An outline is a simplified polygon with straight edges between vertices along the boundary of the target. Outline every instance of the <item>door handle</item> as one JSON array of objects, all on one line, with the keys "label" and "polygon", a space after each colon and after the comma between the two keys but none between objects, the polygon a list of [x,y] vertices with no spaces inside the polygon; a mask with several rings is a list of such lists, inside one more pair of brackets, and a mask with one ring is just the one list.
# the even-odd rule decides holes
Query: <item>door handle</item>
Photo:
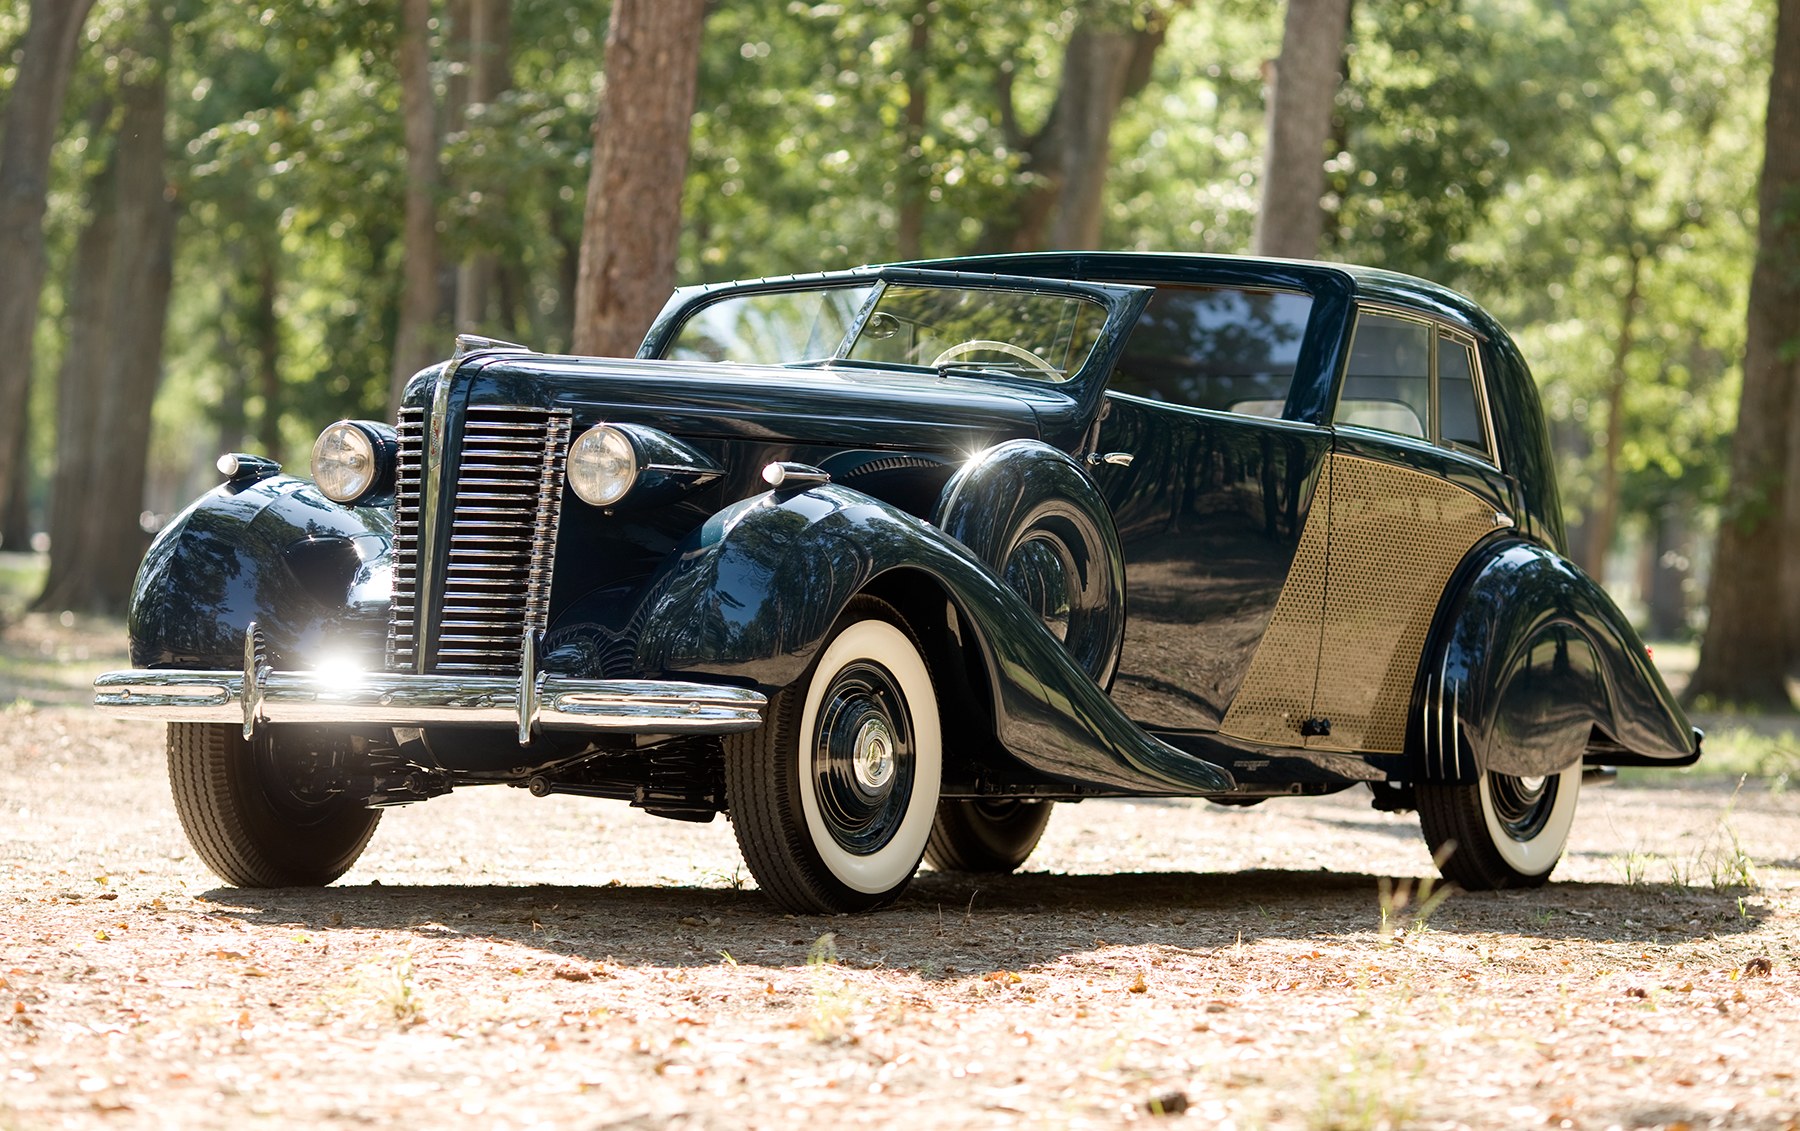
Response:
[{"label": "door handle", "polygon": [[1095,467],[1104,464],[1120,466],[1129,466],[1133,461],[1134,457],[1133,453],[1119,451],[1120,452],[1097,453],[1091,453],[1086,456],[1086,462],[1089,467]]}]

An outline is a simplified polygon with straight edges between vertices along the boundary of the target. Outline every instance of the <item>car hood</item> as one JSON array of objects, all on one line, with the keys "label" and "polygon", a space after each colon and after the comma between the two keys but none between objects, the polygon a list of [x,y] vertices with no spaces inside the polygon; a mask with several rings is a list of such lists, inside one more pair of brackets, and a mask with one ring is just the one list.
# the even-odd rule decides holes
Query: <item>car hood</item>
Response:
[{"label": "car hood", "polygon": [[434,399],[454,409],[471,404],[519,404],[571,410],[578,427],[606,420],[647,424],[686,438],[969,452],[1009,438],[1040,437],[1053,443],[1079,435],[1082,404],[1057,388],[1025,382],[851,367],[817,368],[493,353],[475,355],[421,376],[408,395],[413,403]]}]

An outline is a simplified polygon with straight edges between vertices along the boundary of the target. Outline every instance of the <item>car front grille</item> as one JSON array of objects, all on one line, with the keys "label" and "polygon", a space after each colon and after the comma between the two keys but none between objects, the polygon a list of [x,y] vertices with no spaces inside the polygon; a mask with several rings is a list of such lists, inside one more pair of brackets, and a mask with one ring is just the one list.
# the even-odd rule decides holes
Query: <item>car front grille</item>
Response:
[{"label": "car front grille", "polygon": [[[393,553],[394,577],[387,660],[390,670],[506,674],[520,671],[525,632],[545,629],[570,421],[568,412],[509,406],[471,406],[467,411],[460,450],[451,465],[426,467],[422,410],[402,409],[399,422],[398,478]],[[434,550],[421,541],[423,483],[427,475],[446,476],[440,498],[449,529],[441,593],[421,609],[421,579],[430,577],[432,563],[420,559]],[[420,668],[419,648],[431,646],[429,663]]]}]

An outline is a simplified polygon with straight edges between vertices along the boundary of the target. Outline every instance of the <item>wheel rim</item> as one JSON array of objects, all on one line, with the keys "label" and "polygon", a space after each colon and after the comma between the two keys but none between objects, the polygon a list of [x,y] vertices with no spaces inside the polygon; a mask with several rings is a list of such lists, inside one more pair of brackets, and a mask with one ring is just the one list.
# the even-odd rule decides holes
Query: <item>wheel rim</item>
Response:
[{"label": "wheel rim", "polygon": [[289,819],[310,825],[332,817],[343,808],[341,793],[331,785],[329,772],[311,752],[278,750],[274,736],[265,732],[250,742],[254,780],[271,808]]},{"label": "wheel rim", "polygon": [[1559,782],[1557,777],[1518,777],[1490,772],[1488,776],[1489,795],[1494,816],[1501,829],[1514,841],[1531,842],[1543,832],[1555,810]]},{"label": "wheel rim", "polygon": [[1561,772],[1541,777],[1519,777],[1493,772],[1482,773],[1476,780],[1479,809],[1488,844],[1501,865],[1519,877],[1544,877],[1555,867],[1568,840],[1580,793],[1582,769],[1578,763]]},{"label": "wheel rim", "polygon": [[829,683],[821,700],[813,744],[813,792],[824,827],[834,842],[853,855],[868,857],[892,842],[908,811],[916,763],[904,697],[891,672],[870,660],[847,665]]}]

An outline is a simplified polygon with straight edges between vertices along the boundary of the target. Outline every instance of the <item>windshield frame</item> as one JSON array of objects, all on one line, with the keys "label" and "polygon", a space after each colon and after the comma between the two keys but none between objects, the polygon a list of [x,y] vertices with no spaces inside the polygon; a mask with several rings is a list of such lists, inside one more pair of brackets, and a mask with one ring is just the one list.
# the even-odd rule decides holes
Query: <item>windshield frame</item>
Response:
[{"label": "windshield frame", "polygon": [[[704,309],[728,299],[761,293],[815,290],[834,287],[869,288],[869,293],[831,358],[782,363],[783,367],[930,374],[1062,390],[1087,401],[1093,388],[1101,386],[1117,351],[1147,302],[1151,289],[1138,286],[968,272],[943,271],[908,267],[874,267],[782,278],[709,285],[678,290],[650,330],[637,356],[662,360],[690,321]],[[856,342],[889,286],[906,284],[964,290],[1020,291],[1062,298],[1080,298],[1099,304],[1104,314],[1092,346],[1080,365],[1059,382],[979,365],[948,365],[935,369],[930,365],[878,362],[845,356]]]}]

